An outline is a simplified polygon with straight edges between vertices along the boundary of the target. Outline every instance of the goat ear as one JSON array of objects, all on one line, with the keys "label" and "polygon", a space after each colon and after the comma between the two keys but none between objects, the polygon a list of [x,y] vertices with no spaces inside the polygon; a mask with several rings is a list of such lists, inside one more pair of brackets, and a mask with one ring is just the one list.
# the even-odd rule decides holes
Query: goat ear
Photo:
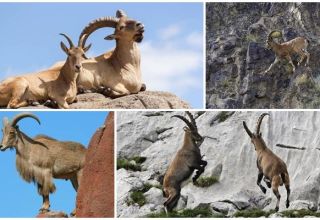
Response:
[{"label": "goat ear", "polygon": [[91,48],[92,44],[90,44],[84,48],[83,49],[84,52],[86,52]]},{"label": "goat ear", "polygon": [[103,39],[108,40],[112,40],[116,39],[116,35],[114,34],[112,34],[107,36]]},{"label": "goat ear", "polygon": [[60,42],[60,46],[63,51],[67,54],[69,53],[69,50],[63,42]]}]

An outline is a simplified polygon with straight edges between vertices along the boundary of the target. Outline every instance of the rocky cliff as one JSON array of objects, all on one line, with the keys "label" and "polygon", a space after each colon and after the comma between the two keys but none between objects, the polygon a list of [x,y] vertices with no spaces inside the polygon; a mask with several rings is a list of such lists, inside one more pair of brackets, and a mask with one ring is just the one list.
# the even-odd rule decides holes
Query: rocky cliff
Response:
[{"label": "rocky cliff", "polygon": [[114,113],[110,112],[107,119],[106,119],[104,127],[98,129],[91,139],[86,157],[86,161],[81,182],[77,195],[76,213],[77,217],[114,217]]},{"label": "rocky cliff", "polygon": [[[213,177],[217,179],[212,185],[205,187],[194,186],[192,181],[188,180],[182,190],[182,196],[176,209],[180,210],[193,209],[201,207],[209,207],[212,213],[225,216],[233,216],[240,211],[253,210],[262,210],[266,212],[275,207],[276,198],[270,189],[264,195],[256,184],[258,171],[256,165],[256,152],[248,136],[243,129],[242,121],[246,121],[249,128],[254,129],[258,118],[261,112],[197,112],[197,124],[200,133],[206,137],[201,147],[201,151],[208,164],[205,171],[202,175],[203,178]],[[174,114],[185,114],[181,112],[119,112],[117,119],[117,137],[118,149],[117,153],[118,161],[122,161],[126,158],[129,162],[125,165],[118,164],[117,179],[118,190],[117,195],[117,209],[118,217],[137,217],[145,216],[151,213],[160,213],[163,209],[163,198],[159,178],[164,174],[170,162],[182,143],[184,122],[175,118],[169,118]],[[273,214],[273,217],[280,217],[285,210],[298,210],[317,211],[319,207],[320,185],[320,152],[318,148],[320,143],[320,112],[270,112],[270,117],[265,118],[261,127],[262,134],[266,143],[287,165],[291,183],[291,204],[289,209],[285,208],[286,191],[284,187],[280,187],[281,200],[280,205],[280,213]],[[276,147],[277,144],[305,149],[301,150]]]},{"label": "rocky cliff", "polygon": [[[320,3],[206,3],[207,46],[206,87],[207,91],[206,100],[207,108],[320,108],[320,63],[318,62],[320,53],[320,25],[319,21],[320,15]],[[275,59],[274,53],[266,48],[267,35],[274,30],[282,31],[283,38],[279,42],[287,41],[299,36],[306,37],[310,42],[307,51],[311,54],[309,66],[299,66],[293,74],[291,65],[286,61],[279,62],[269,73],[263,73]],[[299,58],[294,54],[293,61],[296,67]]]},{"label": "rocky cliff", "polygon": [[[75,109],[187,109],[191,107],[188,103],[182,100],[175,95],[168,92],[152,91],[144,91],[137,94],[130,95],[114,99],[108,98],[101,94],[97,93],[89,93],[81,94],[77,95],[78,102],[70,104],[70,108]],[[43,105],[38,105],[36,106],[29,106],[23,108],[30,109],[48,109],[48,107]]]}]

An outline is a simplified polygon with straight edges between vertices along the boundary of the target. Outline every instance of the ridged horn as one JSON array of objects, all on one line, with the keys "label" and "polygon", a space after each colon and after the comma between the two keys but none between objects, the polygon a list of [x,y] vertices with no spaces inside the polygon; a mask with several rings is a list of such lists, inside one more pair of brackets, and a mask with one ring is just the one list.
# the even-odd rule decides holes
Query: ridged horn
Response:
[{"label": "ridged horn", "polygon": [[264,117],[264,116],[269,115],[268,113],[264,113],[261,115],[260,116],[257,122],[256,131],[256,135],[259,135],[260,131],[261,124]]},{"label": "ridged horn", "polygon": [[[268,39],[279,38],[277,37],[282,37],[282,33],[279,31],[271,31],[268,35]],[[278,33],[277,36],[272,36],[276,33]]]},{"label": "ridged horn", "polygon": [[[84,47],[86,42],[86,41],[91,34],[98,29],[106,27],[116,28],[117,24],[119,21],[119,19],[117,18],[112,17],[108,16],[109,17],[102,17],[92,21],[83,29],[79,37],[79,42],[81,38],[83,38],[81,47]],[[83,35],[86,35],[84,38]]]},{"label": "ridged horn", "polygon": [[66,34],[62,33],[60,33],[60,35],[65,37],[67,40],[71,49],[72,47],[73,49],[74,45],[72,41]]},{"label": "ridged horn", "polygon": [[29,117],[34,119],[40,124],[41,124],[39,118],[36,116],[30,113],[23,113],[16,115],[13,119],[11,123],[11,126],[14,127],[15,127],[20,120],[24,118]]},{"label": "ridged horn", "polygon": [[192,114],[188,111],[186,111],[186,113],[190,119],[191,122],[193,126],[196,131],[198,130],[197,127],[196,122]]},{"label": "ridged horn", "polygon": [[118,11],[117,9],[116,16],[117,18],[126,17],[127,17],[126,13],[122,10],[120,8]]},{"label": "ridged horn", "polygon": [[251,139],[253,136],[253,135],[249,128],[247,126],[245,122],[243,120],[243,124],[244,128]]},{"label": "ridged horn", "polygon": [[176,117],[180,119],[186,123],[188,127],[192,130],[194,130],[194,128],[192,124],[193,123],[191,123],[184,117],[180,115],[174,115],[170,117]]}]

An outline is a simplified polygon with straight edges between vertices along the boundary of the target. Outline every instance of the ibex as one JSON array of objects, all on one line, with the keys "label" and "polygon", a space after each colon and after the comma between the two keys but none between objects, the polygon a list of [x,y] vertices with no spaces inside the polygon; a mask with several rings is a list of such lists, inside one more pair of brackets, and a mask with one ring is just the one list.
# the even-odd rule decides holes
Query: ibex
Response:
[{"label": "ibex", "polygon": [[293,72],[295,72],[295,67],[293,63],[291,58],[294,54],[298,54],[300,58],[298,62],[298,66],[306,59],[305,65],[306,67],[309,63],[310,55],[307,51],[307,48],[309,43],[308,39],[302,37],[298,37],[286,42],[282,43],[278,43],[273,40],[273,35],[276,34],[280,37],[282,37],[282,36],[281,32],[277,31],[272,31],[268,36],[266,43],[267,48],[271,49],[275,54],[276,56],[275,60],[269,67],[265,72],[266,73],[270,71],[274,65],[278,63],[281,59],[286,59],[291,65],[293,69]]},{"label": "ibex", "polygon": [[276,155],[267,147],[262,137],[262,133],[260,131],[260,126],[265,115],[270,115],[264,112],[259,118],[257,122],[256,130],[255,134],[251,132],[243,120],[243,125],[245,130],[251,139],[251,141],[255,147],[257,155],[257,166],[259,171],[258,175],[257,184],[259,186],[263,193],[266,193],[266,188],[260,184],[263,177],[266,184],[268,188],[272,188],[273,192],[277,198],[277,202],[275,210],[278,211],[279,207],[280,199],[281,197],[279,193],[278,188],[284,184],[286,189],[287,193],[286,207],[288,208],[290,203],[289,201],[290,191],[290,182],[286,164]]},{"label": "ibex", "polygon": [[16,151],[16,168],[22,178],[28,182],[33,182],[37,184],[38,192],[43,198],[43,204],[40,210],[42,212],[48,212],[50,207],[49,194],[54,192],[56,188],[53,182],[53,178],[70,180],[75,190],[77,191],[81,178],[85,160],[86,148],[79,143],[73,142],[63,142],[44,135],[39,135],[34,138],[29,137],[19,129],[18,122],[22,119],[27,117],[35,119],[40,124],[39,118],[32,114],[28,113],[22,113],[13,118],[11,122],[5,117],[3,120],[3,136],[0,146],[0,150],[4,151],[9,148],[14,148]]},{"label": "ibex", "polygon": [[146,86],[142,82],[140,64],[140,52],[137,43],[140,43],[143,39],[144,27],[142,23],[128,18],[124,11],[118,10],[115,17],[103,17],[95,20],[88,24],[83,30],[79,38],[83,39],[82,46],[84,46],[88,37],[95,31],[106,26],[115,29],[114,33],[104,38],[107,40],[116,40],[116,46],[114,50],[103,54],[97,57],[83,61],[83,67],[80,73],[78,80],[79,87],[83,89],[93,90],[98,90],[102,87],[107,88],[109,93],[105,94],[113,98],[136,93],[146,90]]},{"label": "ibex", "polygon": [[51,100],[56,102],[59,108],[69,108],[69,104],[76,101],[77,88],[76,81],[82,66],[82,62],[85,58],[85,53],[90,48],[91,44],[87,47],[84,47],[83,41],[86,35],[83,35],[77,48],[66,34],[60,34],[65,37],[69,43],[70,47],[69,50],[62,41],[60,44],[61,48],[68,56],[63,66],[53,68],[36,73],[23,75],[21,76],[9,78],[0,83],[0,106],[5,106],[8,108],[17,108],[26,106],[30,104],[30,102],[44,102],[48,100]]},{"label": "ibex", "polygon": [[202,156],[199,148],[202,143],[204,139],[198,132],[198,130],[195,119],[190,112],[186,112],[191,121],[189,121],[184,117],[180,115],[174,115],[171,117],[177,117],[183,121],[188,125],[184,129],[184,138],[182,146],[177,153],[173,160],[170,164],[165,174],[163,181],[163,194],[167,199],[164,204],[166,211],[171,212],[177,204],[180,197],[181,186],[183,182],[187,180],[192,174],[197,169],[195,176],[192,178],[194,185],[199,177],[204,171],[207,161],[202,160]]}]

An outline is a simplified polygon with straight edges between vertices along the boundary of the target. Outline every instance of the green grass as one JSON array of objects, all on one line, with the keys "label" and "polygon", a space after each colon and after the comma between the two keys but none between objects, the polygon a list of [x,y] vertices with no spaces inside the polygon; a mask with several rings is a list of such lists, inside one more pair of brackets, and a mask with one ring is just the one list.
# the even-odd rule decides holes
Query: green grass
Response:
[{"label": "green grass", "polygon": [[234,215],[234,217],[241,217],[250,218],[254,218],[263,217],[261,216],[267,217],[276,212],[273,210],[265,211],[258,209],[250,209],[248,210],[237,211]]},{"label": "green grass", "polygon": [[289,210],[281,212],[281,213],[284,217],[293,218],[300,218],[306,216],[311,216],[320,217],[320,213],[315,212],[310,210],[304,209],[300,209],[302,210]]},{"label": "green grass", "polygon": [[144,195],[144,193],[145,193],[151,189],[153,187],[160,188],[161,190],[161,186],[157,185],[152,185],[147,183],[145,184],[144,184],[142,188],[137,190],[132,191],[130,194],[130,199],[128,199],[127,204],[128,205],[138,204],[140,207],[144,205],[146,203],[146,199]]},{"label": "green grass", "polygon": [[197,179],[196,184],[196,186],[201,187],[208,187],[220,181],[219,180],[217,177],[213,176],[210,177],[199,177],[201,178]]},{"label": "green grass", "polygon": [[164,211],[156,213],[151,213],[146,216],[146,217],[151,218],[185,218],[200,217],[205,218],[209,217],[214,218],[225,217],[225,216],[221,214],[222,215],[213,214],[209,207],[203,207],[201,208],[190,209],[186,209],[179,211],[173,211],[167,214]]},{"label": "green grass", "polygon": [[[141,164],[148,158],[144,157],[136,156],[135,157],[129,158],[118,158],[117,161],[117,169],[119,169],[123,168],[127,170],[137,171],[141,171]],[[134,164],[130,161],[135,161],[136,164]]]},{"label": "green grass", "polygon": [[225,121],[234,113],[228,114],[230,112],[226,111],[224,111],[220,112],[217,116],[219,124],[220,123]]}]

